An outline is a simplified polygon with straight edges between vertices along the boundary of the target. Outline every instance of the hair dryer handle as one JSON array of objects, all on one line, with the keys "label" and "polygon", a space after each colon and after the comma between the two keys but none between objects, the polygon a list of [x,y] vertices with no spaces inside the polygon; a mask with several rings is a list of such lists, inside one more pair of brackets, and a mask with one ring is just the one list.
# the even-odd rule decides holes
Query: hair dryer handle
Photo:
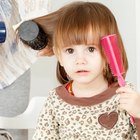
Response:
[{"label": "hair dryer handle", "polygon": [[4,43],[6,39],[6,27],[4,22],[2,21],[0,21],[0,43]]}]

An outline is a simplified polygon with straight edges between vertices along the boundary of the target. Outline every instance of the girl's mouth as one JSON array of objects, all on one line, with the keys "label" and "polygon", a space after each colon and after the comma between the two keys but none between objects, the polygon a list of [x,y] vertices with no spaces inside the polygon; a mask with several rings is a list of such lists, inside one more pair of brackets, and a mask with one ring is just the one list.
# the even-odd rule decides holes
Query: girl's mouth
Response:
[{"label": "girl's mouth", "polygon": [[86,70],[79,70],[75,72],[78,73],[76,74],[83,76],[88,74],[90,72]]}]

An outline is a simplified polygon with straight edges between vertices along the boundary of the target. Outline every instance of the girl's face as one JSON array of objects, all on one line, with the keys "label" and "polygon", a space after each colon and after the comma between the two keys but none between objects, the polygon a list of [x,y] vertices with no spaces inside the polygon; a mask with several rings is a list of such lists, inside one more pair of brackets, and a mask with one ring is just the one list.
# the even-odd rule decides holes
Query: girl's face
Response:
[{"label": "girl's face", "polygon": [[60,63],[64,68],[66,72],[72,80],[73,80],[79,83],[85,83],[96,82],[100,82],[104,79],[103,75],[103,71],[104,63],[103,59],[97,46],[91,45],[75,45],[61,49],[60,52],[61,55],[59,59]]}]

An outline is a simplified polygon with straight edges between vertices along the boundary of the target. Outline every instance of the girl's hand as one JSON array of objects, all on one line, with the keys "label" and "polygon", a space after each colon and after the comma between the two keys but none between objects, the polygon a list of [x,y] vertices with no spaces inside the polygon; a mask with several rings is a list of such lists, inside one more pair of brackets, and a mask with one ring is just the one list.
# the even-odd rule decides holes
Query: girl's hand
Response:
[{"label": "girl's hand", "polygon": [[38,52],[37,56],[52,56],[54,54],[52,48],[51,47],[47,47],[43,49]]},{"label": "girl's hand", "polygon": [[118,106],[122,109],[126,110],[129,114],[133,116],[133,117],[140,118],[140,94],[138,93],[128,86],[124,86],[126,87],[122,87],[118,88],[116,92],[120,94],[120,101],[119,99],[120,105]]}]

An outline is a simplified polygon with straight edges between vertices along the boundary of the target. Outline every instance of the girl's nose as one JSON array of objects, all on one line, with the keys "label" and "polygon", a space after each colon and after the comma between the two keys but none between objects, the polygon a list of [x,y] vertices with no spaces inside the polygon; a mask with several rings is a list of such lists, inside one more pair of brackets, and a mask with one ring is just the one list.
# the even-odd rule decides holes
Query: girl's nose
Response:
[{"label": "girl's nose", "polygon": [[83,57],[85,56],[78,56],[76,59],[76,64],[79,65],[86,64],[87,62],[85,58]]}]

